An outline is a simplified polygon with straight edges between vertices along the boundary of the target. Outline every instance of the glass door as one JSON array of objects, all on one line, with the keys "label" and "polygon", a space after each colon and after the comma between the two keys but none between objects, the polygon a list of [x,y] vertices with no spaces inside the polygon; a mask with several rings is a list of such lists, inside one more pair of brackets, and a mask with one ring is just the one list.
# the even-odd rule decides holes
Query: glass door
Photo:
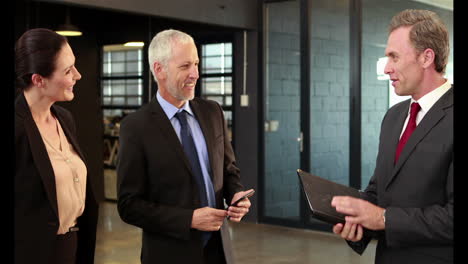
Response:
[{"label": "glass door", "polygon": [[263,199],[263,209],[261,213],[267,222],[276,222],[297,224],[301,221],[300,205],[301,193],[296,171],[300,167],[302,138],[300,121],[301,113],[300,89],[301,85],[300,73],[301,69],[300,36],[300,1],[280,1],[268,2],[264,4],[264,66],[264,151],[264,164]]},{"label": "glass door", "polygon": [[[427,1],[404,1],[342,0],[333,1],[325,0],[264,0],[263,9],[263,77],[264,122],[263,153],[263,178],[261,183],[260,220],[269,223],[312,228],[331,232],[332,227],[311,217],[309,209],[305,202],[296,174],[298,168],[311,172],[323,178],[342,184],[362,189],[366,187],[375,167],[380,125],[384,114],[394,102],[392,90],[381,71],[387,36],[387,25],[394,14],[406,8],[428,9],[437,12],[448,26],[449,32],[453,33],[453,2]],[[446,77],[453,82],[453,43],[451,46],[451,54]]]},{"label": "glass door", "polygon": [[263,217],[265,221],[282,225],[297,226],[330,231],[331,227],[311,217],[310,211],[305,201],[296,173],[299,168],[313,173],[319,176],[349,186],[350,97],[349,64],[350,37],[349,28],[349,0],[333,2],[325,0],[298,0],[296,1],[267,1],[264,5],[264,99],[264,118],[265,122],[264,143]]},{"label": "glass door", "polygon": [[[308,6],[312,7],[308,15],[308,33],[310,58],[309,67],[310,81],[310,158],[309,163],[311,172],[323,178],[348,186],[350,182],[350,46],[350,0],[331,1],[327,0],[308,0]],[[307,209],[306,216],[306,223],[316,228],[331,231],[331,227],[311,217]]]}]

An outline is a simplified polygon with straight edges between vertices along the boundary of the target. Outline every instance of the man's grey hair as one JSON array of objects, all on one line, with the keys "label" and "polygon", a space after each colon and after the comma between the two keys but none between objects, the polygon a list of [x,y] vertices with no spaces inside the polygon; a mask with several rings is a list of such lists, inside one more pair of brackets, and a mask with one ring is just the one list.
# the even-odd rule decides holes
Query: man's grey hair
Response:
[{"label": "man's grey hair", "polygon": [[186,33],[181,31],[172,29],[168,29],[160,32],[154,36],[149,46],[148,51],[148,59],[151,71],[156,82],[157,81],[153,66],[155,62],[159,62],[163,67],[166,71],[169,61],[172,56],[172,51],[173,43],[176,42],[183,44],[190,43],[194,43],[194,39]]}]

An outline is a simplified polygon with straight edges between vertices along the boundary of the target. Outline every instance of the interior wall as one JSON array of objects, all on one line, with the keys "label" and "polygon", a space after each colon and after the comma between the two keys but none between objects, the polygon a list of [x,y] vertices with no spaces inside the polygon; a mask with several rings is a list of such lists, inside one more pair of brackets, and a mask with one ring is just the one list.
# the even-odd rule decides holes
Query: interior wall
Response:
[{"label": "interior wall", "polygon": [[269,124],[264,133],[265,140],[264,155],[265,162],[264,189],[261,194],[264,199],[264,216],[297,221],[300,217],[300,188],[296,172],[300,165],[300,145],[298,141],[301,131],[300,120],[301,112],[300,95],[301,67],[300,60],[301,56],[300,49],[300,1],[279,1],[266,4],[265,11],[265,45],[264,49],[265,63],[265,89],[264,93],[265,107],[265,122]]},{"label": "interior wall", "polygon": [[258,35],[256,31],[246,31],[247,45],[246,49],[247,63],[247,67],[245,79],[246,84],[245,91],[249,98],[249,105],[246,107],[240,107],[240,98],[244,91],[243,87],[244,77],[243,73],[244,59],[244,32],[241,31],[235,34],[234,46],[236,51],[234,55],[235,70],[237,74],[235,76],[234,84],[236,88],[233,93],[234,117],[234,149],[236,156],[238,165],[241,170],[241,181],[246,189],[252,188],[258,191],[256,194],[250,198],[252,205],[248,213],[243,220],[256,222],[258,218],[258,198],[261,194],[258,192],[259,164],[258,124],[261,122],[258,117],[259,104],[257,104],[258,100],[259,87],[258,59],[256,55],[258,52]]},{"label": "interior wall", "polygon": [[258,23],[257,19],[258,13],[256,0],[199,0],[195,1],[191,0],[151,1],[145,0],[134,0],[130,1],[126,0],[101,1],[97,0],[47,0],[50,2],[81,5],[97,8],[103,8],[156,16],[210,24],[223,26],[253,29],[258,29]]}]

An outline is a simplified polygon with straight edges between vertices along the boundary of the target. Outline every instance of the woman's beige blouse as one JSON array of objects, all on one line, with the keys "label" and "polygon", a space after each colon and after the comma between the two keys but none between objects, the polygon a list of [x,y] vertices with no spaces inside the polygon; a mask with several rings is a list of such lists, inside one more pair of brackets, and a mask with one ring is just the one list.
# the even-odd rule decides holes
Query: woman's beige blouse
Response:
[{"label": "woman's beige blouse", "polygon": [[58,120],[56,121],[60,140],[61,149],[58,149],[50,144],[48,140],[43,136],[42,137],[45,143],[46,147],[55,175],[56,190],[60,225],[57,234],[64,234],[68,232],[69,228],[75,226],[77,218],[83,213],[85,204],[86,182],[87,169],[84,163],[68,141]]}]

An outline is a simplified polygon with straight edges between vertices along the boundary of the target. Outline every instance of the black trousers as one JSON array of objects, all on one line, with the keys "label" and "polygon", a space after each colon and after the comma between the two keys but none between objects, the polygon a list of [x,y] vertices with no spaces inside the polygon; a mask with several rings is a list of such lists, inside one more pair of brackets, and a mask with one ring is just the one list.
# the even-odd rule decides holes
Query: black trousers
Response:
[{"label": "black trousers", "polygon": [[204,258],[205,264],[226,264],[226,262],[223,248],[222,244],[222,240],[220,234],[220,232],[214,232],[204,249]]},{"label": "black trousers", "polygon": [[76,264],[77,241],[78,239],[76,230],[73,232],[68,232],[62,235],[57,235],[55,255],[55,264]]}]

